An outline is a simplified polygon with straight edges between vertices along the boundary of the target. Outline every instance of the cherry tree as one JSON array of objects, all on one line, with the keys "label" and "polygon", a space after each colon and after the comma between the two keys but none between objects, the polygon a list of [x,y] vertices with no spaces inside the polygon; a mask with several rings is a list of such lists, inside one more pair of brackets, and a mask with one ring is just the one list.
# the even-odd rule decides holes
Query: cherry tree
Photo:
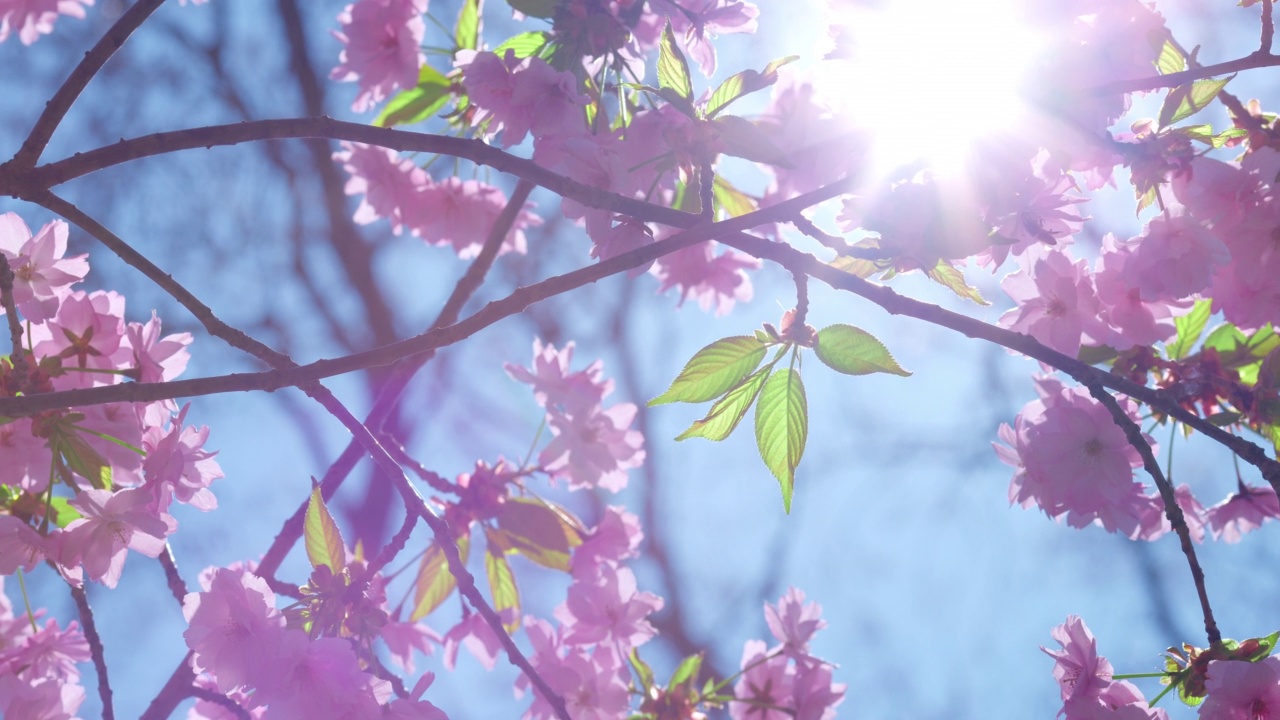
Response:
[{"label": "cherry tree", "polygon": [[[816,491],[801,464],[810,445],[838,442],[839,427],[811,420],[806,383],[821,373],[918,381],[858,314],[833,313],[815,300],[847,297],[1039,362],[1025,393],[1036,397],[992,433],[993,454],[1009,468],[1008,501],[1076,529],[1095,527],[1134,543],[1176,542],[1187,566],[1177,591],[1195,599],[1204,634],[1181,639],[1154,668],[1115,668],[1078,614],[1046,631],[1064,716],[1169,718],[1169,693],[1205,718],[1280,717],[1280,679],[1271,654],[1280,633],[1241,627],[1239,641],[1224,637],[1203,544],[1237,544],[1280,512],[1280,363],[1275,114],[1227,90],[1236,75],[1275,65],[1271,0],[1222,11],[1261,27],[1257,49],[1214,64],[1172,30],[1158,5],[1138,0],[1012,1],[974,22],[974,9],[946,2],[927,23],[903,9],[836,0],[824,6],[823,43],[740,64],[725,41],[784,27],[777,7],[737,0],[528,0],[440,7],[425,0],[358,0],[334,14],[329,29],[337,48],[327,80],[307,73],[307,30],[294,1],[279,4],[305,112],[262,120],[232,91],[241,122],[177,125],[46,159],[78,99],[133,37],[166,20],[161,0],[139,0],[110,20],[51,95],[0,172],[0,193],[21,202],[0,217],[0,290],[10,350],[0,362],[0,563],[10,595],[0,606],[0,705],[6,717],[75,717],[93,685],[104,717],[114,717],[113,693],[132,682],[113,673],[89,594],[117,588],[141,562],[161,567],[186,651],[143,714],[159,719],[194,698],[188,717],[447,717],[433,699],[461,662],[513,664],[522,711],[527,718],[827,718],[849,708],[849,672],[815,649],[814,634],[833,622],[801,588],[778,589],[761,608],[767,637],[740,636],[741,662],[723,668],[673,619],[681,586],[665,564],[666,598],[634,566],[666,551],[651,531],[662,515],[616,503],[663,444],[748,434],[787,514]],[[292,307],[317,314],[346,350],[311,361],[242,327],[60,189],[63,184],[198,150],[257,144],[284,169],[282,140],[304,146],[323,186],[335,254],[368,315],[357,333],[298,251],[293,262],[311,296]],[[717,326],[662,390],[640,397],[632,358],[621,374],[560,332],[534,338],[531,355],[492,358],[468,370],[526,394],[528,452],[509,458],[496,440],[452,477],[406,444],[407,425],[442,415],[410,389],[450,348],[477,343],[480,333],[616,275]],[[321,449],[327,464],[257,554],[206,568],[181,569],[172,540],[195,513],[220,514],[219,489],[234,482],[215,447],[220,429],[187,421],[210,396],[296,389],[347,431],[345,450]],[[361,233],[418,244],[461,268],[433,317],[403,333]],[[32,47],[98,11],[89,0],[0,0],[0,40]],[[146,277],[192,329],[170,333],[89,272],[110,254]],[[1174,439],[1183,434],[1229,452],[1236,482],[1223,498],[1209,484],[1173,482]],[[63,622],[27,596],[27,576],[61,583],[78,615]],[[213,338],[256,363],[180,378]],[[677,403],[704,406],[674,441],[647,431],[646,419]],[[888,30],[895,16],[915,43],[946,48],[960,26],[977,48],[923,61]],[[1122,191],[1141,226],[1135,233],[1089,217],[1100,199]],[[785,306],[780,318],[751,328],[733,319],[765,287]],[[368,490],[343,514],[335,501],[362,458],[375,467]],[[330,387],[345,375],[369,371],[363,418]],[[320,82],[350,87],[350,122],[325,116]],[[654,640],[668,635],[680,658],[657,674]],[[320,415],[310,406],[292,406],[299,425]],[[416,664],[438,651],[440,676]],[[221,55],[210,45],[209,68],[225,76]],[[559,252],[569,265],[549,272],[545,257]],[[878,70],[878,50],[903,73]],[[293,322],[286,309],[260,330]]]}]

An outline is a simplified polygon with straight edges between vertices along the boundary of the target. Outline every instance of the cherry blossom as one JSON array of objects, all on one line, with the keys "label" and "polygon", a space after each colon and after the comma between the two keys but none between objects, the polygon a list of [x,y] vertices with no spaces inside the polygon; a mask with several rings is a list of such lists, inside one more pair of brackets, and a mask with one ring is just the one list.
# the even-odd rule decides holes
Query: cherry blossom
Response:
[{"label": "cherry blossom", "polygon": [[1063,248],[1045,249],[1038,246],[1027,251],[1025,269],[1007,276],[1000,284],[1018,306],[1001,316],[999,323],[1003,327],[1030,335],[1042,343],[1071,357],[1076,357],[1083,342],[1102,343],[1110,336],[1110,329],[1100,320],[1101,306],[1093,286],[1092,278],[1083,260],[1073,260]]},{"label": "cherry blossom", "polygon": [[600,487],[616,493],[626,486],[627,479],[626,470],[641,466],[645,456],[643,448],[644,436],[638,431],[629,429],[637,412],[636,406],[630,403],[621,403],[606,409],[596,408],[591,411],[568,415],[556,410],[549,410],[547,417],[553,439],[539,455],[539,461],[548,472],[567,479],[570,489]]},{"label": "cherry blossom", "polygon": [[149,557],[156,557],[165,548],[165,538],[176,526],[166,513],[157,514],[147,509],[151,501],[150,494],[140,489],[127,489],[115,492],[90,488],[81,492],[69,503],[83,515],[67,525],[63,534],[63,552],[58,561],[64,565],[81,565],[90,578],[101,582],[108,587],[116,586],[124,565],[127,552],[130,548]]},{"label": "cherry blossom", "polygon": [[1205,685],[1208,695],[1200,709],[1200,719],[1205,720],[1272,720],[1280,717],[1280,657],[1271,656],[1256,662],[1249,662],[1229,660],[1216,660],[1210,663],[1208,670],[1208,678]]},{"label": "cherry blossom", "polygon": [[716,315],[728,314],[736,302],[749,302],[753,293],[750,279],[745,271],[757,269],[761,265],[756,259],[741,255],[731,250],[715,255],[712,242],[705,242],[669,254],[658,259],[650,272],[660,280],[659,294],[664,293],[673,288],[679,289],[679,305],[691,297],[696,299],[700,307],[705,311],[714,307]]},{"label": "cherry blossom", "polygon": [[[83,280],[89,268],[85,255],[65,258],[68,233],[67,223],[59,220],[47,224],[33,236],[21,218],[12,212],[0,215],[0,254],[7,259],[14,274],[13,296],[18,311],[31,322],[41,322],[53,316],[62,298],[69,294],[71,285]],[[0,42],[4,32],[0,29]]]},{"label": "cherry blossom", "polygon": [[187,594],[183,604],[183,614],[190,627],[184,634],[188,647],[194,652],[193,665],[197,672],[206,671],[214,675],[218,689],[224,693],[244,685],[254,684],[265,670],[264,665],[271,663],[284,632],[284,617],[275,608],[275,596],[264,580],[247,571],[216,567],[212,572],[201,577],[202,592]]},{"label": "cherry blossom", "polygon": [[780,641],[786,654],[793,657],[805,657],[808,653],[808,642],[816,632],[826,626],[826,622],[820,618],[821,608],[816,602],[804,603],[805,596],[802,591],[793,587],[788,590],[776,605],[766,603],[764,609],[766,621],[774,637]]},{"label": "cherry blossom", "polygon": [[766,654],[765,642],[758,640],[750,640],[745,643],[741,665],[743,672],[734,686],[734,701],[729,703],[730,716],[735,720],[790,720],[793,716],[790,710],[796,671],[789,665],[786,656]]},{"label": "cherry blossom", "polygon": [[55,22],[60,14],[78,18],[85,18],[84,6],[92,6],[95,0],[0,0],[0,42],[4,42],[12,32],[16,32],[23,45],[30,45],[37,41],[40,35],[52,33]]},{"label": "cherry blossom", "polygon": [[339,64],[329,76],[338,81],[359,81],[359,92],[352,106],[354,112],[366,112],[385,99],[397,88],[410,88],[416,84],[419,68],[426,58],[419,49],[425,33],[425,23],[421,15],[427,11],[427,0],[359,0],[345,8],[338,17],[344,31],[332,33],[344,46],[339,58]]},{"label": "cherry blossom", "polygon": [[1251,486],[1240,482],[1237,492],[1222,502],[1206,511],[1207,522],[1215,539],[1221,539],[1228,543],[1238,543],[1244,534],[1258,528],[1269,519],[1280,518],[1280,501],[1272,488]]},{"label": "cherry blossom", "polygon": [[566,644],[577,645],[597,643],[618,645],[628,648],[644,644],[657,633],[646,618],[663,607],[663,600],[651,593],[638,590],[634,574],[628,568],[613,568],[605,566],[594,578],[577,580],[570,586],[565,604],[556,609],[555,616],[565,627],[563,640]]},{"label": "cherry blossom", "polygon": [[1051,633],[1052,637],[1061,646],[1062,650],[1050,650],[1041,646],[1042,651],[1056,660],[1053,673],[1060,686],[1062,699],[1066,701],[1073,698],[1094,698],[1112,682],[1113,668],[1106,658],[1097,655],[1096,639],[1080,617],[1070,614],[1064,624],[1055,627]]}]

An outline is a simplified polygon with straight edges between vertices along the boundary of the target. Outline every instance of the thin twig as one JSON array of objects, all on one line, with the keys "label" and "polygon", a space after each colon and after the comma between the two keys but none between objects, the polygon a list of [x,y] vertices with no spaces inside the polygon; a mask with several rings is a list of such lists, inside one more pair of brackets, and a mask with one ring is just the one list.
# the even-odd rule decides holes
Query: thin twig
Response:
[{"label": "thin twig", "polygon": [[179,572],[172,551],[172,547],[166,543],[158,559],[164,571],[167,585],[181,608],[188,593],[188,589]]},{"label": "thin twig", "polygon": [[97,631],[93,613],[87,599],[87,595],[83,585],[70,585],[71,594],[77,607],[84,635],[89,645],[92,659],[98,678],[98,689],[103,708],[103,720],[113,720],[114,714],[111,686],[109,682],[104,647]]},{"label": "thin twig", "polygon": [[79,95],[115,52],[120,49],[132,33],[162,4],[165,0],[140,0],[121,15],[93,48],[89,50],[48,102],[45,108],[12,161],[16,166],[24,167],[34,166],[57,128]]},{"label": "thin twig", "polygon": [[15,275],[7,259],[0,255],[0,300],[6,315],[12,351],[10,357],[17,381],[24,394],[30,394],[30,371],[25,350],[22,342],[23,330],[17,313],[13,290]]},{"label": "thin twig", "polygon": [[381,550],[378,555],[367,565],[367,572],[370,577],[379,572],[387,565],[403,550],[417,523],[417,515],[408,511],[401,528]]},{"label": "thin twig", "polygon": [[1099,94],[1108,94],[1134,92],[1176,87],[1197,80],[1250,70],[1280,65],[1280,55],[1255,53],[1241,58],[1173,73],[1129,80],[1116,81],[1093,88],[1092,92]]},{"label": "thin twig", "polygon": [[1174,488],[1162,471],[1149,443],[1138,426],[1119,405],[1115,398],[1096,382],[1086,382],[1085,386],[1093,397],[1107,409],[1116,425],[1123,431],[1129,444],[1138,451],[1142,459],[1144,468],[1154,480],[1163,502],[1166,515],[1179,540],[1190,569],[1200,603],[1209,646],[1217,646],[1221,641],[1221,635],[1216,623],[1208,597],[1203,570],[1200,566],[1183,511],[1177,502]]}]

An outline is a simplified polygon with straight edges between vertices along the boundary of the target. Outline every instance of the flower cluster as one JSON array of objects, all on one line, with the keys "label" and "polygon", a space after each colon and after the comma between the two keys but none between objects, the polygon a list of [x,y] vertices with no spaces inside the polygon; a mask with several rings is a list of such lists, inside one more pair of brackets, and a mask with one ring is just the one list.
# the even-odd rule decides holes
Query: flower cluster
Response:
[{"label": "flower cluster", "polygon": [[80,676],[77,664],[90,661],[89,645],[75,620],[62,630],[56,620],[47,620],[42,628],[36,624],[36,617],[15,616],[12,605],[3,592],[3,576],[0,576],[0,716],[11,718],[68,718],[73,716],[85,698],[85,689],[79,684]]},{"label": "flower cluster", "polygon": [[[222,475],[212,453],[204,449],[209,429],[185,425],[186,411],[170,400],[145,404],[114,403],[77,410],[48,411],[29,418],[9,418],[0,428],[6,454],[0,469],[5,509],[0,515],[0,571],[11,574],[18,566],[28,571],[47,558],[70,580],[79,583],[84,577],[115,587],[130,549],[155,558],[178,523],[167,511],[174,501],[210,511],[217,503],[207,486]],[[161,336],[160,321],[154,314],[147,323],[126,322],[124,298],[114,292],[73,290],[89,269],[83,256],[65,257],[68,229],[63,221],[52,222],[33,235],[16,213],[0,215],[0,251],[15,276],[12,300],[27,329],[25,357],[0,359],[0,391],[5,395],[113,385],[127,378],[142,382],[170,381],[186,368],[190,334]],[[70,490],[69,501],[53,494],[55,485]]]},{"label": "flower cluster", "polygon": [[1119,720],[1168,720],[1168,714],[1162,709],[1151,708],[1139,689],[1125,680],[1114,680],[1112,667],[1105,657],[1098,656],[1095,638],[1081,619],[1074,615],[1068,617],[1065,623],[1053,629],[1052,636],[1063,649],[1059,650],[1040,649],[1056,660],[1053,673],[1059,684],[1064,705],[1059,714],[1067,720],[1093,720],[1103,718],[1115,718]]}]

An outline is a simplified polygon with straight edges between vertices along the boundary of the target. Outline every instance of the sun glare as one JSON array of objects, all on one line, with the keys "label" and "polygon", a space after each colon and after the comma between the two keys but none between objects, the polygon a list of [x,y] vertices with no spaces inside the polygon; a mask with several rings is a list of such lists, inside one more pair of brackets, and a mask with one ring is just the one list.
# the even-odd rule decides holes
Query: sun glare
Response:
[{"label": "sun glare", "polygon": [[875,8],[855,7],[834,20],[845,27],[850,44],[847,60],[827,63],[845,114],[860,126],[873,131],[875,138],[873,163],[882,175],[921,160],[942,174],[958,167],[972,140],[1007,126],[1019,115],[1018,87],[1025,81],[1022,76],[1036,48],[1031,32],[1022,22],[1012,0],[890,0]]}]

